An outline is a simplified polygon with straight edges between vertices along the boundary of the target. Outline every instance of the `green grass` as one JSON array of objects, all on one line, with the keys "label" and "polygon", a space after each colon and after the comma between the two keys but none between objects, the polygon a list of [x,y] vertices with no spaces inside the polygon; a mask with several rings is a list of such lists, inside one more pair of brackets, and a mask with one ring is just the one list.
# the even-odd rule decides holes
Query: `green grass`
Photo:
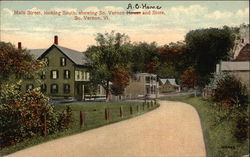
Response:
[{"label": "green grass", "polygon": [[177,97],[166,97],[161,99],[164,100],[179,101],[184,102],[190,104],[194,107],[195,107],[200,116],[203,132],[205,142],[206,146],[206,152],[208,157],[239,157],[250,153],[248,151],[249,140],[247,140],[243,143],[240,143],[236,141],[231,132],[232,120],[226,120],[219,124],[215,125],[215,122],[218,117],[218,114],[223,114],[223,112],[222,111],[218,111],[214,105],[214,103],[208,100],[201,97],[193,97],[181,96]]},{"label": "green grass", "polygon": [[[139,102],[114,102],[110,103],[98,102],[85,102],[81,104],[69,104],[72,108],[73,114],[73,121],[70,128],[64,131],[55,133],[56,134],[49,135],[46,137],[38,137],[26,140],[26,141],[17,144],[0,150],[0,155],[4,155],[12,153],[38,144],[62,137],[71,135],[85,131],[95,128],[101,127],[102,126],[131,118],[143,114],[156,108],[159,107],[159,104],[153,105],[149,104],[149,109],[147,105],[146,104],[143,111],[143,103]],[[80,111],[84,111],[85,115],[85,123],[84,127],[80,127]],[[109,108],[110,116],[109,120],[105,120],[105,108]],[[66,108],[67,104],[63,104],[65,105],[56,106],[55,109],[59,111],[61,111]],[[123,116],[121,119],[120,114],[120,106],[122,106],[123,110]],[[133,110],[133,114],[130,113],[130,108],[131,106]],[[139,107],[138,113],[137,110],[137,106]]]}]

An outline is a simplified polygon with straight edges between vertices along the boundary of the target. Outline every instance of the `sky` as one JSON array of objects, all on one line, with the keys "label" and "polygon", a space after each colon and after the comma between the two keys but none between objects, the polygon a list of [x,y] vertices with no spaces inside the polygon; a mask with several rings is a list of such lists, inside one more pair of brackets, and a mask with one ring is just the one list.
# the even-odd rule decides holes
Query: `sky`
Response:
[{"label": "sky", "polygon": [[[58,1],[54,2],[50,1],[0,1],[1,7],[0,36],[0,40],[6,42],[10,42],[16,45],[21,41],[23,47],[29,49],[49,48],[53,43],[54,35],[58,35],[59,41],[59,45],[80,51],[85,51],[87,47],[96,44],[95,39],[96,34],[114,31],[127,34],[132,42],[157,42],[158,45],[163,45],[172,42],[183,41],[186,33],[191,30],[214,27],[220,28],[225,25],[232,26],[238,26],[243,23],[249,24],[249,1],[83,1]],[[42,13],[45,11],[75,11],[73,12],[88,11],[96,12],[103,11],[110,20],[74,20],[74,15],[64,15],[59,16],[55,15],[15,15],[13,11],[39,11]],[[139,11],[143,12],[150,11],[161,11],[166,14],[160,15],[108,15],[109,10],[115,12]],[[131,8],[127,9],[129,4],[134,7],[137,5],[158,6],[162,9],[139,9]],[[103,18],[103,15],[98,15],[97,17]],[[83,16],[78,15],[83,19]]]}]

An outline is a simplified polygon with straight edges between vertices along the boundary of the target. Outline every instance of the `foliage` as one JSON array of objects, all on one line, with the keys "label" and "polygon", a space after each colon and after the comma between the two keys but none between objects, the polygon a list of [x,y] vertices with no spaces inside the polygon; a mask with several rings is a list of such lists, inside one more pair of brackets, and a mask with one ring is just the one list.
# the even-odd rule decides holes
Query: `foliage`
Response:
[{"label": "foliage", "polygon": [[235,107],[240,110],[245,110],[247,107],[247,99],[248,99],[247,95],[247,91],[246,87],[239,79],[232,75],[225,75],[218,80],[217,79],[216,86],[213,96],[213,100],[222,104],[226,105],[230,108]]},{"label": "foliage", "polygon": [[0,135],[1,139],[0,148],[15,144],[29,138],[44,135],[45,123],[45,117],[46,119],[46,123],[47,133],[50,134],[54,133],[59,130],[68,127],[70,123],[57,123],[60,122],[69,121],[70,117],[70,113],[66,112],[65,116],[59,116],[52,106],[52,105],[48,104],[48,98],[41,93],[38,89],[30,90],[23,94],[18,88],[18,84],[10,84],[12,85],[7,84],[1,91],[0,100],[1,100],[0,107],[0,126],[1,124]]},{"label": "foliage", "polygon": [[240,113],[235,117],[234,122],[232,128],[232,132],[234,136],[237,140],[238,142],[242,142],[249,138],[249,115],[247,113],[243,112],[244,113]]},{"label": "foliage", "polygon": [[57,123],[59,128],[57,129],[62,130],[67,129],[73,121],[72,118],[73,113],[72,110],[71,106],[66,106],[66,109],[61,112],[60,112],[58,116],[59,116],[58,121]]},{"label": "foliage", "polygon": [[233,47],[234,41],[234,36],[231,29],[229,27],[225,26],[222,29],[216,28],[201,29],[193,30],[187,33],[185,39],[186,44],[188,49],[189,49],[189,54],[192,59],[193,57],[192,64],[197,72],[199,81],[198,84],[202,86],[203,86],[208,83],[210,77],[212,76],[211,73],[215,71],[215,67],[217,63],[221,60],[227,60],[230,58],[229,53],[230,49],[234,48]]},{"label": "foliage", "polygon": [[131,64],[132,72],[136,73],[139,72],[144,72],[155,73],[157,68],[158,62],[157,44],[155,42],[149,43],[144,42],[140,42],[138,43],[133,43],[132,48],[132,55],[131,59],[132,65]]},{"label": "foliage", "polygon": [[1,82],[5,80],[8,80],[11,75],[14,74],[18,75],[23,74],[25,75],[26,74],[34,72],[39,70],[42,66],[42,64],[34,59],[33,58],[27,51],[26,49],[18,49],[13,45],[10,43],[0,42],[0,78]]},{"label": "foliage", "polygon": [[113,79],[115,68],[117,68],[121,66],[128,67],[129,65],[130,56],[131,52],[131,48],[128,37],[126,34],[116,33],[113,31],[110,33],[103,33],[105,34],[98,33],[95,40],[96,40],[97,44],[96,46],[91,46],[87,49],[86,54],[86,55],[90,61],[89,65],[91,69],[91,81],[95,83],[103,86],[106,91],[106,99],[108,102],[110,91],[110,83]]},{"label": "foliage", "polygon": [[181,81],[182,87],[193,88],[197,85],[197,75],[195,69],[192,67],[190,67],[183,73]]},{"label": "foliage", "polygon": [[237,78],[234,75],[225,74],[221,75],[215,76],[214,80],[211,82],[214,89],[214,92],[212,96],[213,101],[217,102],[217,106],[220,110],[224,111],[219,113],[218,116],[218,120],[216,121],[216,125],[220,125],[223,121],[228,120],[232,120],[233,122],[231,128],[232,126],[232,133],[237,140],[238,142],[242,142],[246,140],[248,137],[248,130],[249,118],[247,113],[248,101],[247,90],[245,85]]},{"label": "foliage", "polygon": [[159,53],[160,67],[158,71],[157,70],[157,74],[161,77],[175,78],[180,79],[181,76],[184,71],[190,66],[191,66],[191,60],[189,56],[188,50],[185,43],[181,42],[177,42],[175,43],[171,43],[167,45],[157,48],[158,53]]},{"label": "foliage", "polygon": [[128,72],[128,69],[123,67],[119,67],[114,70],[115,71],[112,77],[113,78],[112,81],[111,89],[111,93],[115,95],[120,95],[124,93],[124,91],[125,87],[129,84],[130,78],[130,76]]}]

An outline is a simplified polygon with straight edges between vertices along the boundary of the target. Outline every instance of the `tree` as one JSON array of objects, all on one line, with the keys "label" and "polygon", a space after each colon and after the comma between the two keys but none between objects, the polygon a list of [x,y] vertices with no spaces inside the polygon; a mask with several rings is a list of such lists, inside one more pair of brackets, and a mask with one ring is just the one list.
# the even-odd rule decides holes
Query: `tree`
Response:
[{"label": "tree", "polygon": [[154,42],[153,42],[149,44],[145,42],[141,42],[137,43],[133,43],[132,49],[132,54],[131,61],[132,63],[131,67],[133,72],[143,72],[156,73],[156,71],[158,67],[159,60],[158,57],[157,48],[157,44]]},{"label": "tree", "polygon": [[189,67],[183,74],[182,77],[181,81],[182,79],[182,86],[185,87],[190,88],[194,88],[197,84],[197,75],[194,68],[193,67]]},{"label": "tree", "polygon": [[192,63],[198,75],[199,82],[197,83],[202,86],[203,86],[208,83],[209,79],[212,75],[211,74],[215,71],[216,65],[221,60],[228,60],[230,57],[229,53],[231,48],[233,47],[234,40],[234,36],[230,28],[226,26],[225,25],[222,29],[216,28],[201,29],[193,30],[187,33],[185,39],[186,44],[189,51],[190,57],[192,57],[193,58]]},{"label": "tree", "polygon": [[113,77],[112,81],[111,90],[112,94],[117,95],[115,96],[123,94],[124,92],[125,87],[129,84],[130,78],[130,76],[128,72],[129,70],[125,68],[121,67],[119,67],[113,70],[116,72],[113,73]]},{"label": "tree", "polygon": [[89,60],[90,71],[91,75],[91,81],[97,84],[98,84],[102,85],[106,92],[106,101],[109,101],[110,89],[110,83],[112,82],[115,71],[116,68],[123,67],[129,67],[130,63],[131,48],[128,36],[126,34],[116,33],[113,31],[110,33],[105,33],[103,34],[99,33],[97,34],[95,39],[97,44],[93,46],[91,46],[85,51],[86,55]]},{"label": "tree", "polygon": [[4,81],[9,81],[13,75],[22,75],[31,74],[34,72],[39,71],[39,70],[42,66],[41,62],[36,61],[27,51],[26,49],[18,49],[13,45],[10,43],[0,42],[0,84]]},{"label": "tree", "polygon": [[189,55],[188,50],[185,43],[181,42],[177,42],[175,43],[171,43],[167,45],[157,48],[157,53],[158,51],[159,57],[160,65],[158,70],[157,73],[160,77],[180,78],[184,71],[190,66],[191,66],[191,59]]}]

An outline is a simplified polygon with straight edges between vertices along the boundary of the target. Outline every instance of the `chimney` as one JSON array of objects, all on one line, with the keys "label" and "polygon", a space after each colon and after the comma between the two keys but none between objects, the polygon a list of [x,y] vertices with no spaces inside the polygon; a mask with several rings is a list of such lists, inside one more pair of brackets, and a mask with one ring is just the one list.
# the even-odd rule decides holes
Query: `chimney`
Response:
[{"label": "chimney", "polygon": [[18,42],[18,49],[21,50],[22,48],[21,42]]},{"label": "chimney", "polygon": [[56,34],[54,37],[54,44],[57,45],[58,45],[58,36]]}]

